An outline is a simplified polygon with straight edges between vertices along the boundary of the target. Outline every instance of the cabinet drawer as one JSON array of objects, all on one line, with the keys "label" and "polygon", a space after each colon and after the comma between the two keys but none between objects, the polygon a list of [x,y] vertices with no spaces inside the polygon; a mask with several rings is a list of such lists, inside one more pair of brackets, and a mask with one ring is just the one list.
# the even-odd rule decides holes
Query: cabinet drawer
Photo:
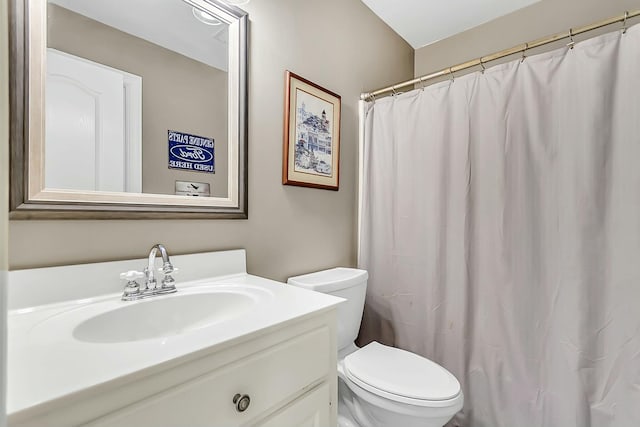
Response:
[{"label": "cabinet drawer", "polygon": [[[329,328],[322,327],[254,354],[222,367],[208,374],[115,412],[88,424],[93,427],[146,427],[230,427],[246,424],[285,404],[325,378],[329,374],[332,353]],[[250,403],[245,411],[239,413],[233,399],[236,394],[249,395]]]}]

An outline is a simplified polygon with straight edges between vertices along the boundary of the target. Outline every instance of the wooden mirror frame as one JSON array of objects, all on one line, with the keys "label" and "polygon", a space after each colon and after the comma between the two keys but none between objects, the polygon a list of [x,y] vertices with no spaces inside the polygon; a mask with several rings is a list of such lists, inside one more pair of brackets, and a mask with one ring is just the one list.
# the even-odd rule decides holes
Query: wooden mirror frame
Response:
[{"label": "wooden mirror frame", "polygon": [[187,219],[191,218],[226,219],[246,219],[248,215],[248,78],[248,16],[244,11],[217,0],[187,0],[192,5],[215,10],[217,15],[229,26],[229,88],[228,197],[196,197],[156,194],[105,192],[48,189],[44,187],[42,168],[44,143],[44,98],[46,35],[46,14],[47,0],[9,0],[9,56],[10,154],[10,219]]}]

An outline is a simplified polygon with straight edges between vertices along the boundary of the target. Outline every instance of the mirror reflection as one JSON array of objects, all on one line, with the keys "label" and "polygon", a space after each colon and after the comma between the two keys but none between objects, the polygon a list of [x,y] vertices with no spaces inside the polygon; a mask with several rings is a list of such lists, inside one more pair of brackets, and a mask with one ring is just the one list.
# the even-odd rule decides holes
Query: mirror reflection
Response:
[{"label": "mirror reflection", "polygon": [[199,196],[228,197],[228,95],[229,77],[228,26],[208,10],[201,9],[181,0],[49,0],[47,9],[46,116],[44,159],[44,182],[47,189]]}]

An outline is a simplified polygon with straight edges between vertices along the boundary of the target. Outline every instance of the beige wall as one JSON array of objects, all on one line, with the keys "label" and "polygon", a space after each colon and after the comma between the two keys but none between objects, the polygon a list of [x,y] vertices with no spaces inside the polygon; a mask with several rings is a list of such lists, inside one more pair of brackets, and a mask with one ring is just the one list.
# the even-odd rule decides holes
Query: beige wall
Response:
[{"label": "beige wall", "polygon": [[[542,0],[542,1],[480,26],[417,50],[415,56],[415,76],[424,75],[453,65],[552,34],[566,32],[572,27],[577,27],[621,14],[626,10],[634,10],[640,8],[640,0]],[[566,44],[565,40],[558,45],[550,46],[546,50]]]},{"label": "beige wall", "polygon": [[[249,272],[276,279],[284,279],[291,275],[338,265],[353,266],[356,261],[355,233],[357,189],[358,99],[361,92],[410,78],[413,72],[413,50],[380,20],[359,0],[252,0],[245,8],[250,13],[249,186],[249,219],[229,221],[214,220],[170,221],[11,221],[10,264],[12,269],[50,265],[130,258],[144,256],[154,242],[163,242],[173,254],[234,248],[247,248]],[[342,96],[340,187],[338,192],[281,185],[281,172],[283,133],[284,76],[286,68]]]},{"label": "beige wall", "polygon": [[[175,180],[210,183],[213,196],[227,197],[227,73],[58,6],[48,4],[48,46],[102,64],[137,75],[142,77],[143,97],[142,101],[143,165],[143,193],[175,194]],[[167,130],[174,130],[215,139],[216,170],[215,174],[168,169]]]}]

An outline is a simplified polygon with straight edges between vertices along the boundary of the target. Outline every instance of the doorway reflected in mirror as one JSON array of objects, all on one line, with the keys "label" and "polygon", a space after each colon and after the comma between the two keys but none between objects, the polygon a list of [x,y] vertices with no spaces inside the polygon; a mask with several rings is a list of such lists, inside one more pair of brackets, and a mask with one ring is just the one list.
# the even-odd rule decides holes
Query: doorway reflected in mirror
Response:
[{"label": "doorway reflected in mirror", "polygon": [[[167,194],[176,194],[176,181],[193,181],[209,184],[212,197],[227,197],[228,189],[227,153],[228,147],[228,25],[209,11],[199,9],[181,0],[49,0],[47,6],[47,52],[45,154],[45,189]],[[193,166],[181,168],[171,167],[170,131],[200,136],[212,141],[211,153],[216,167],[194,167],[199,163],[184,159],[180,162]]]}]

